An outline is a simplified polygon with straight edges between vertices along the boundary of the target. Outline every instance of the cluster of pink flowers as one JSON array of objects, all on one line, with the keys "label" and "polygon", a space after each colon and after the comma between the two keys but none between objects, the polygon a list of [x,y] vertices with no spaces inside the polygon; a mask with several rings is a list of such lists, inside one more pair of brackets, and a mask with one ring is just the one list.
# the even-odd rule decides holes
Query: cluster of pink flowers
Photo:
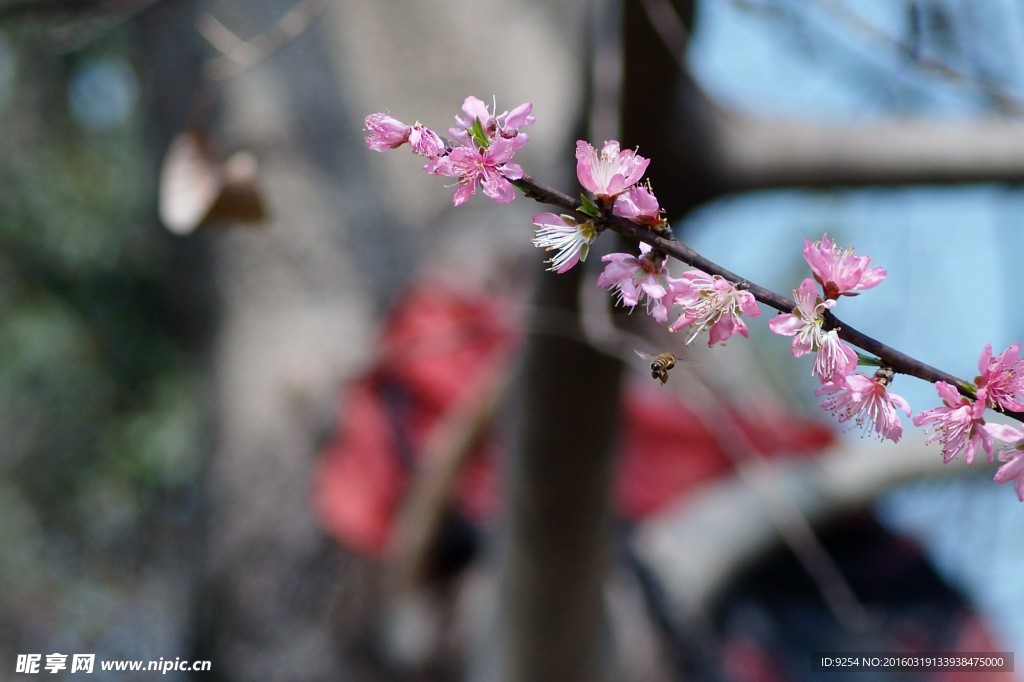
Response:
[{"label": "cluster of pink flowers", "polygon": [[[902,424],[897,409],[910,417],[911,409],[906,400],[888,390],[894,375],[892,369],[883,366],[872,377],[856,372],[858,358],[854,350],[840,339],[836,329],[825,331],[825,312],[834,309],[840,296],[854,296],[881,283],[887,275],[884,269],[870,266],[870,257],[855,256],[853,250],[840,248],[825,235],[816,243],[805,240],[803,255],[814,277],[805,279],[794,293],[796,305],[792,313],[777,316],[768,323],[774,333],[793,337],[792,354],[796,358],[814,352],[815,360],[812,372],[822,383],[816,394],[828,396],[821,405],[844,422],[850,420],[865,429],[896,442],[902,435]],[[996,472],[995,480],[1000,483],[1013,481],[1018,497],[1024,502],[1024,432],[1010,426],[986,423],[984,417],[986,408],[1024,412],[1024,360],[1020,356],[1021,344],[1013,344],[998,356],[993,356],[991,344],[986,344],[979,360],[979,374],[974,381],[975,399],[962,395],[957,387],[942,381],[936,382],[936,389],[944,405],[915,414],[912,422],[929,430],[928,442],[940,442],[944,462],[950,462],[962,451],[968,465],[973,464],[976,452],[983,450],[991,463],[997,451],[996,441],[1005,443],[998,451],[999,460],[1006,463]]]},{"label": "cluster of pink flowers", "polygon": [[[649,184],[638,185],[650,161],[631,150],[621,150],[618,140],[606,141],[599,151],[587,142],[580,139],[576,144],[577,177],[583,187],[594,195],[603,209],[611,209],[612,214],[655,229],[663,229],[666,225],[662,210]],[[551,269],[561,274],[579,262],[585,260],[589,246],[597,236],[597,229],[589,220],[581,223],[566,215],[559,216],[549,213],[538,213],[533,218],[533,223],[537,228],[537,236],[532,242],[539,247],[559,252],[548,260]],[[656,294],[651,309],[657,311],[656,318],[668,312],[659,301],[666,293]],[[594,218],[599,215],[600,208],[593,203]],[[627,295],[624,301],[633,300]]]},{"label": "cluster of pink flowers", "polygon": [[803,254],[814,278],[805,278],[793,295],[797,304],[792,313],[779,315],[769,322],[769,329],[777,334],[793,337],[791,354],[798,358],[811,353],[815,354],[812,373],[821,383],[816,395],[829,395],[820,406],[836,415],[841,422],[851,421],[866,431],[872,430],[880,436],[897,442],[902,437],[902,425],[897,409],[910,416],[910,407],[902,397],[888,391],[894,373],[884,366],[872,377],[856,372],[858,357],[854,349],[841,340],[836,329],[825,330],[825,313],[834,309],[840,296],[856,296],[857,292],[876,287],[886,276],[885,269],[870,266],[870,256],[855,256],[852,248],[841,248],[825,235],[815,243],[805,239]]},{"label": "cluster of pink flowers", "polygon": [[[888,274],[867,256],[855,256],[853,248],[841,248],[825,234],[817,241],[804,240],[803,256],[812,273],[794,291],[795,308],[768,321],[772,333],[792,337],[791,352],[796,359],[813,353],[812,373],[821,383],[815,395],[825,396],[820,407],[866,431],[898,443],[904,431],[899,411],[909,417],[912,409],[905,399],[889,390],[896,372],[883,364],[871,377],[857,371],[861,357],[842,339],[831,315],[841,297],[853,297],[880,284]],[[384,151],[409,145],[414,154],[427,158],[426,172],[456,179],[453,203],[461,206],[480,188],[484,195],[500,203],[510,203],[516,194],[512,181],[524,178],[522,168],[512,160],[529,139],[520,129],[534,122],[529,102],[497,115],[497,109],[472,96],[466,98],[446,141],[422,124],[405,125],[385,112],[365,117],[366,143],[371,150]],[[984,410],[1024,412],[1024,364],[1020,344],[1013,344],[996,357],[988,343],[982,352],[973,386],[935,382],[942,405],[913,415],[912,422],[929,430],[928,442],[940,442],[944,462],[951,462],[961,451],[970,466],[979,450],[1002,462],[993,479],[998,483],[1013,483],[1018,498],[1024,502],[1024,430],[1004,424],[986,424]],[[667,270],[665,254],[641,242],[638,255],[614,252],[601,258],[605,265],[596,283],[614,292],[619,304],[633,308],[641,305],[658,323],[667,323],[675,308],[677,316],[669,331],[687,330],[685,345],[707,331],[709,346],[725,342],[733,335],[749,336],[744,318],[761,314],[753,293],[721,276],[693,268],[676,278]],[[651,161],[632,150],[622,150],[618,141],[606,141],[599,149],[581,139],[575,148],[577,178],[587,192],[576,215],[541,212],[533,216],[535,246],[555,253],[547,260],[549,270],[562,274],[586,259],[589,248],[598,235],[600,220],[610,214],[667,235],[667,219],[649,183],[640,184]]]},{"label": "cluster of pink flowers", "polygon": [[[643,303],[648,313],[659,323],[667,323],[672,307],[681,308],[678,318],[669,328],[671,332],[690,327],[685,343],[690,344],[701,332],[708,331],[710,346],[728,340],[735,332],[747,337],[748,330],[741,316],[757,316],[760,312],[753,295],[718,275],[711,275],[699,270],[688,271],[678,278],[670,276],[665,264],[665,257],[642,242],[639,255],[612,253],[601,258],[606,265],[597,283],[616,292],[619,303],[632,308]],[[606,141],[600,150],[580,139],[576,145],[577,175],[580,184],[596,198],[595,208],[610,209],[611,214],[657,230],[664,230],[667,224],[661,207],[649,184],[639,184],[650,161],[631,150],[622,150],[618,141]],[[554,271],[563,272],[585,258],[586,250],[598,233],[590,222],[578,224],[565,216],[542,213],[534,216],[533,222],[538,228],[535,245],[560,250],[550,261]],[[551,236],[557,232],[557,241]]]},{"label": "cluster of pink flowers", "polygon": [[480,187],[484,195],[500,203],[510,203],[516,195],[510,181],[523,178],[522,168],[511,161],[529,139],[519,129],[533,123],[532,104],[526,103],[500,114],[493,114],[486,104],[476,97],[470,96],[463,101],[462,116],[455,116],[456,126],[448,129],[453,145],[447,145],[437,133],[419,123],[409,126],[394,118],[386,112],[371,114],[365,118],[366,144],[370,149],[383,152],[409,143],[413,152],[428,159],[424,169],[431,173],[456,179],[456,191],[452,199],[455,207],[465,203]]},{"label": "cluster of pink flowers", "polygon": [[708,346],[723,343],[736,333],[746,337],[749,333],[741,315],[756,316],[761,314],[753,295],[718,275],[710,275],[700,270],[690,270],[678,278],[671,276],[666,268],[664,256],[657,254],[648,244],[640,243],[640,256],[623,253],[612,253],[601,258],[607,264],[597,281],[598,285],[615,291],[621,304],[632,308],[643,302],[649,314],[659,323],[668,322],[670,307],[675,306],[682,308],[676,321],[668,327],[670,331],[677,331],[685,327],[691,327],[684,343],[688,345],[702,332],[707,331],[709,336]]},{"label": "cluster of pink flowers", "polygon": [[1024,404],[1024,360],[1020,356],[1020,343],[1014,343],[998,356],[993,358],[991,344],[986,344],[979,359],[979,374],[974,380],[975,400],[963,396],[954,385],[942,381],[936,382],[936,389],[944,404],[913,416],[914,424],[930,429],[929,442],[940,441],[944,461],[948,463],[963,451],[967,465],[972,465],[976,453],[981,449],[985,451],[989,464],[997,456],[1004,464],[998,470],[994,479],[997,483],[1013,482],[1018,498],[1024,503],[1024,432],[1006,424],[987,424],[984,418],[986,407],[1002,411],[1020,411]]}]

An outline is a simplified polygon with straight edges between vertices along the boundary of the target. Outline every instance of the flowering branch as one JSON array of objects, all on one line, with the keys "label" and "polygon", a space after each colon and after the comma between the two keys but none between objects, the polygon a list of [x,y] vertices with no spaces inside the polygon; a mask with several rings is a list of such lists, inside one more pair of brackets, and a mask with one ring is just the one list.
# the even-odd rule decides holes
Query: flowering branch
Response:
[{"label": "flowering branch", "polygon": [[[556,254],[547,260],[551,272],[565,273],[587,257],[591,242],[608,229],[640,242],[640,254],[612,253],[601,258],[607,264],[596,283],[616,293],[619,303],[634,309],[640,302],[658,323],[666,323],[673,309],[680,315],[668,328],[674,332],[686,328],[686,346],[706,330],[710,347],[735,335],[749,336],[745,318],[760,316],[759,302],[781,313],[767,323],[773,333],[792,337],[792,356],[814,355],[812,374],[822,382],[815,395],[826,396],[821,407],[879,437],[899,442],[903,428],[898,412],[912,415],[908,402],[888,390],[898,372],[933,382],[944,405],[914,415],[913,424],[930,428],[929,442],[940,441],[944,463],[964,452],[968,466],[979,449],[1005,463],[994,477],[998,483],[1012,482],[1019,498],[1024,502],[1024,432],[1004,425],[986,423],[982,415],[989,407],[1024,423],[1024,361],[1017,343],[995,357],[988,343],[978,360],[979,375],[970,383],[914,359],[843,323],[833,312],[842,297],[853,297],[882,283],[887,271],[823,236],[817,241],[804,240],[803,257],[813,273],[794,290],[794,300],[752,283],[700,255],[675,238],[649,183],[640,184],[650,160],[609,140],[599,150],[582,139],[576,144],[577,177],[586,191],[577,199],[531,178],[512,160],[529,139],[520,129],[534,122],[529,102],[497,115],[476,97],[467,97],[448,143],[423,124],[406,125],[385,112],[366,117],[367,146],[380,152],[409,144],[414,153],[427,159],[425,171],[455,179],[454,205],[462,205],[481,188],[484,195],[500,203],[512,202],[517,188],[529,198],[563,210],[561,215],[547,212],[534,215],[535,245]],[[694,268],[674,278],[665,267],[668,256]],[[879,368],[871,377],[856,371],[860,363]],[[664,382],[666,369],[652,364],[652,372]],[[877,359],[858,356],[851,345],[873,354]]]},{"label": "flowering branch", "polygon": [[[706,258],[673,237],[670,230],[658,231],[614,215],[607,215],[595,220],[598,231],[607,229],[649,245],[657,251],[710,274],[720,276],[752,294],[756,300],[782,313],[789,313],[796,305],[793,300],[749,281]],[[970,384],[950,374],[920,361],[885,344],[843,322],[828,310],[824,315],[824,326],[826,330],[836,329],[840,338],[878,357],[881,364],[892,368],[898,373],[916,377],[931,383],[943,381],[955,386],[966,397],[975,398],[975,392]],[[594,219],[580,212],[582,202],[525,174],[521,179],[511,182],[529,198],[561,209],[581,220]],[[1024,412],[1008,411],[1004,413],[1024,422]]]}]

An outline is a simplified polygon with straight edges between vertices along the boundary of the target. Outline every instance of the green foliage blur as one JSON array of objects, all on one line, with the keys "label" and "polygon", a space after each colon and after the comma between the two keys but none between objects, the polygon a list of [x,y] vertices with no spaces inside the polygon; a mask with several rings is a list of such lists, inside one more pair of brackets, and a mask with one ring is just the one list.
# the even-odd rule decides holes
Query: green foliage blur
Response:
[{"label": "green foliage blur", "polygon": [[[101,632],[117,604],[117,591],[126,589],[172,517],[193,497],[199,462],[196,445],[200,411],[195,370],[173,328],[165,287],[169,236],[161,232],[154,217],[156,161],[145,140],[142,86],[135,76],[130,36],[121,28],[78,37],[85,43],[70,50],[34,29],[0,28],[0,251],[0,547],[0,637],[22,651],[38,650],[64,630],[78,630],[77,641],[90,641],[89,628]],[[83,605],[103,603],[107,618]]]}]

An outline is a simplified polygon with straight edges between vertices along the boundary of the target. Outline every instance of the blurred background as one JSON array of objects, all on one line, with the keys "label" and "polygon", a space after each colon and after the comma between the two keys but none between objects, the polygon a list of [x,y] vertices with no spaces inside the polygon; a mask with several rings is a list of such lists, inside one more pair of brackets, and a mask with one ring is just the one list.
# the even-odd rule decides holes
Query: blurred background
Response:
[{"label": "blurred background", "polygon": [[[652,158],[650,177],[677,236],[713,261],[784,294],[806,277],[801,240],[827,234],[889,270],[882,286],[840,305],[844,321],[923,361],[970,380],[985,342],[999,350],[1024,336],[1015,284],[1024,173],[1024,6],[964,0],[641,0],[584,2],[228,0],[0,0],[0,468],[0,678],[13,679],[18,654],[95,653],[98,660],[209,659],[211,672],[168,674],[178,680],[826,680],[814,652],[1018,651],[1024,643],[1021,507],[1011,489],[992,484],[993,465],[947,465],[907,419],[902,442],[881,444],[819,410],[809,366],[754,319],[750,337],[710,351],[613,309],[594,284],[602,253],[635,249],[605,234],[584,267],[556,277],[529,243],[536,204],[522,198],[502,207],[480,196],[455,210],[442,178],[424,175],[417,158],[366,150],[362,119],[377,110],[445,132],[468,94],[507,110],[529,100],[537,119],[517,160],[530,175],[575,195],[573,143],[614,138]],[[901,376],[892,388],[920,411],[939,404],[932,386]],[[673,352],[683,360],[661,387],[634,352]],[[93,679],[150,679],[154,674],[95,670]],[[973,679],[970,674],[918,674],[891,679]]]}]

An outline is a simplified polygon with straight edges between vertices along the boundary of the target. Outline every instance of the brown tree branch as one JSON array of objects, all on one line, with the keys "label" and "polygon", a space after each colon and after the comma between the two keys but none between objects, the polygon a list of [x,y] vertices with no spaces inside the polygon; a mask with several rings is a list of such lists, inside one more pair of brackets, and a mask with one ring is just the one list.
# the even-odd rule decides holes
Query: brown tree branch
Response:
[{"label": "brown tree branch", "polygon": [[812,0],[813,4],[849,30],[913,63],[918,69],[938,76],[956,85],[978,89],[999,106],[1001,110],[1018,116],[1024,113],[1024,101],[1020,97],[995,83],[983,80],[974,75],[956,67],[946,61],[922,55],[917,48],[894,38],[881,28],[864,17],[839,0]]},{"label": "brown tree branch", "polygon": [[110,14],[133,13],[141,6],[145,7],[158,0],[0,0],[0,14],[7,17],[32,14],[40,15]]},{"label": "brown tree branch", "polygon": [[[671,187],[673,193],[663,195],[663,205],[677,220],[697,206],[730,193],[778,187],[842,187],[908,184],[1024,181],[1024,140],[1019,122],[995,117],[967,123],[911,118],[857,125],[759,117],[731,112],[709,97],[679,62],[678,38],[663,37],[665,31],[650,28],[648,14],[667,15],[673,7],[684,22],[689,13],[682,0],[650,0],[636,4],[630,30],[648,33],[626,46],[634,51],[635,72],[624,81],[626,118],[637,122],[621,136],[629,146],[659,150],[664,161],[649,173],[656,189]],[[662,93],[662,106],[649,107],[650,92]],[[679,30],[671,30],[673,36],[685,35]]]},{"label": "brown tree branch", "polygon": [[210,14],[201,14],[197,22],[197,29],[210,44],[220,52],[221,56],[210,60],[206,66],[206,74],[211,80],[219,81],[237,77],[271,56],[307,31],[312,25],[330,6],[330,0],[300,0],[291,8],[267,31],[248,41],[241,39]]},{"label": "brown tree branch", "polygon": [[716,121],[716,147],[722,162],[729,170],[727,192],[790,186],[825,187],[924,183],[1021,182],[1024,178],[1024,130],[1019,122],[996,118],[972,122],[968,124],[914,119],[856,125],[787,120],[771,120],[734,115],[719,116]]}]

